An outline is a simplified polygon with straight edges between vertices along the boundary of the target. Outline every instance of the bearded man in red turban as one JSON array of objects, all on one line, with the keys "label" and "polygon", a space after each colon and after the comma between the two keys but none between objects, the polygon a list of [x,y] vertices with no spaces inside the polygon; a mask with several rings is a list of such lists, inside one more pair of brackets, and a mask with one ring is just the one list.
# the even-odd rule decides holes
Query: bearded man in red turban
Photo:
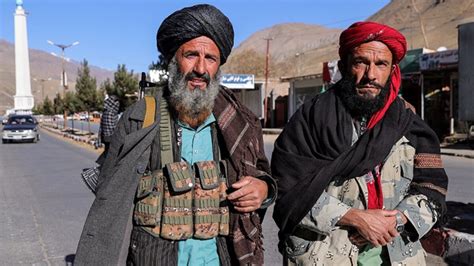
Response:
[{"label": "bearded man in red turban", "polygon": [[401,82],[399,63],[404,57],[407,47],[405,37],[398,31],[388,26],[373,22],[357,22],[344,31],[340,35],[339,65],[343,78],[330,89],[304,104],[293,116],[276,142],[272,158],[272,173],[278,181],[278,194],[273,217],[279,228],[279,249],[288,265],[380,265],[390,264],[425,265],[424,252],[419,240],[435,226],[441,226],[446,209],[445,198],[448,180],[441,163],[439,142],[434,132],[409,108],[407,103],[398,96]]}]

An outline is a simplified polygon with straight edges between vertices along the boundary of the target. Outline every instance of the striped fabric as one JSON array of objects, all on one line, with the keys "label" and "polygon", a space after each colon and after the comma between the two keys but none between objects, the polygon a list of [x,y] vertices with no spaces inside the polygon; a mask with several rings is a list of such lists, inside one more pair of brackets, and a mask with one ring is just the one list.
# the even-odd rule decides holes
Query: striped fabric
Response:
[{"label": "striped fabric", "polygon": [[[127,266],[174,266],[178,265],[178,242],[162,239],[164,238],[154,237],[137,226],[132,231],[129,252],[127,259]],[[217,237],[217,248],[221,266],[228,266],[232,265],[230,258],[225,237]]]},{"label": "striped fabric", "polygon": [[177,265],[177,259],[178,245],[176,241],[170,241],[158,237],[154,237],[140,228],[135,226],[131,235],[131,241],[127,261],[127,265],[142,266],[170,266]]},{"label": "striped fabric", "polygon": [[442,168],[442,162],[440,154],[420,153],[419,153],[415,155],[415,159],[414,163],[416,168]]},{"label": "striped fabric", "polygon": [[[222,89],[216,100],[213,112],[216,118],[226,148],[230,155],[229,159],[231,168],[229,173],[233,173],[228,176],[229,183],[235,183],[241,176],[261,176],[261,172],[270,173],[268,162],[263,152],[260,141],[262,137],[260,122],[251,111],[240,103],[230,91],[226,89]],[[230,235],[232,239],[232,258],[237,258],[239,265],[262,265],[264,260],[261,221],[261,217],[259,213],[255,212],[249,213],[240,213],[233,211],[230,215]]]}]

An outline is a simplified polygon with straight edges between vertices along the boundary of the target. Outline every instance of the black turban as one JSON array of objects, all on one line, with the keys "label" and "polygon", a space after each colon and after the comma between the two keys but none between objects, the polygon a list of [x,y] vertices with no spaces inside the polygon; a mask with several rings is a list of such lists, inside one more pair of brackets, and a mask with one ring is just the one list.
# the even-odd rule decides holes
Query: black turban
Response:
[{"label": "black turban", "polygon": [[220,65],[224,64],[231,51],[233,45],[234,33],[232,25],[228,18],[219,10],[213,6],[205,4],[195,5],[196,6],[187,7],[173,13],[164,20],[157,32],[157,46],[159,51],[165,58],[168,62],[173,57],[180,46],[188,41],[198,37],[205,36],[213,40],[219,49],[220,53]]}]

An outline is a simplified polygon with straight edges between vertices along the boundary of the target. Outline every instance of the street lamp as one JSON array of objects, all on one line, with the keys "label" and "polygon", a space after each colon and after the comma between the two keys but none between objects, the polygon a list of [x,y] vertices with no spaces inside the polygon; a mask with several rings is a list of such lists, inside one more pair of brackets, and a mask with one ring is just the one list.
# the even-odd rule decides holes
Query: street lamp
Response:
[{"label": "street lamp", "polygon": [[45,97],[44,94],[44,82],[47,81],[53,80],[51,79],[53,78],[49,78],[45,79],[43,78],[37,79],[38,78],[33,78],[34,81],[40,81],[41,83],[42,100],[44,102]]},{"label": "street lamp", "polygon": [[[65,53],[65,49],[80,44],[78,43],[80,42],[76,41],[71,44],[63,45],[65,44],[58,44],[53,42],[49,40],[47,40],[48,43],[54,46],[56,46],[60,48],[62,53],[61,52],[62,64],[61,83],[64,89],[64,97],[68,88],[67,81],[67,77],[65,69],[65,60],[66,62]],[[64,128],[68,127],[67,126],[67,111],[64,107]]]},{"label": "street lamp", "polygon": [[67,84],[67,77],[65,69],[65,63],[66,59],[65,54],[65,49],[79,44],[79,42],[77,41],[67,45],[62,44],[58,44],[53,42],[49,40],[47,40],[48,43],[54,46],[56,46],[60,48],[61,49],[62,67],[62,72],[61,77],[62,85],[66,91],[68,85]]}]

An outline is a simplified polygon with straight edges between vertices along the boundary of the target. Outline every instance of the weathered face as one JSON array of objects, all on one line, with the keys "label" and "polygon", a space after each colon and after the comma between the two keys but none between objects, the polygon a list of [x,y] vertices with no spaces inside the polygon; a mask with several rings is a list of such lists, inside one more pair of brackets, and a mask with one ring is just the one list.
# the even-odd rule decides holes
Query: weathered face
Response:
[{"label": "weathered face", "polygon": [[348,66],[349,74],[354,78],[356,87],[356,93],[361,97],[367,99],[373,99],[378,95],[379,95],[382,89],[387,83],[393,68],[392,63],[392,54],[388,47],[383,42],[373,41],[372,42],[364,43],[353,49],[352,54],[349,55],[348,62]]},{"label": "weathered face", "polygon": [[211,79],[213,79],[219,69],[220,63],[220,52],[217,46],[210,38],[203,36],[196,38],[189,41],[180,46],[176,53],[176,59],[180,72],[186,77],[187,87],[190,90],[198,89],[202,90],[206,89]]}]

